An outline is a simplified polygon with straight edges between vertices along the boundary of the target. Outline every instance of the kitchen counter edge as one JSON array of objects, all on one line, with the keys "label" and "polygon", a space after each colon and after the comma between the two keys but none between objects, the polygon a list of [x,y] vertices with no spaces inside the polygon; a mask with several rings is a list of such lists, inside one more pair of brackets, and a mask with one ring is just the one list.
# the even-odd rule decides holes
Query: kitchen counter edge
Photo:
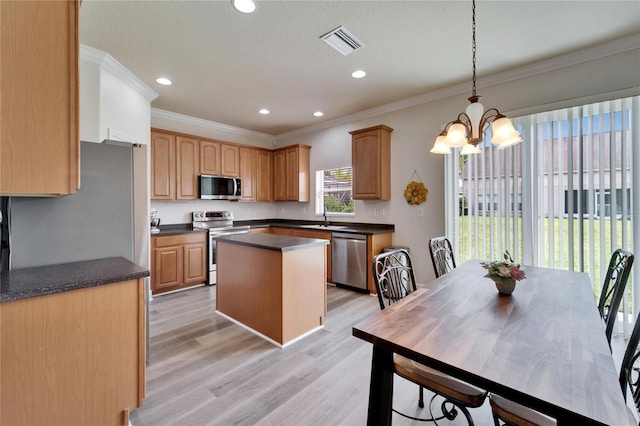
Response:
[{"label": "kitchen counter edge", "polygon": [[317,246],[325,246],[329,244],[329,240],[296,237],[270,234],[248,234],[234,235],[218,238],[218,243],[224,242],[254,248],[285,252],[297,250]]},{"label": "kitchen counter edge", "polygon": [[2,272],[0,276],[0,303],[9,302],[52,294],[58,293],[147,277],[150,275],[148,270],[122,257],[113,257],[100,259],[49,265],[16,269]]},{"label": "kitchen counter edge", "polygon": [[[331,222],[327,228],[322,227],[322,222],[316,221],[307,221],[276,219],[266,220],[246,220],[234,221],[234,226],[250,226],[251,229],[256,229],[272,227],[283,227],[297,229],[314,231],[337,232],[365,234],[378,234],[395,232],[395,226],[387,224],[346,223],[342,222]],[[159,226],[160,232],[151,234],[152,237],[197,232],[208,232],[208,229],[194,228],[190,224],[173,224],[163,225]],[[336,230],[336,226],[341,228]],[[308,226],[314,226],[312,229]]]}]

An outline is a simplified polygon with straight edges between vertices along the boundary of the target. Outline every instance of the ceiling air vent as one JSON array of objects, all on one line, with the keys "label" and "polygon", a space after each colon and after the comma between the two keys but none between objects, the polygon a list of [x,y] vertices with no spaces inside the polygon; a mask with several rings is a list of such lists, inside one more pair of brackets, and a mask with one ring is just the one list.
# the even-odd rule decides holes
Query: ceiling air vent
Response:
[{"label": "ceiling air vent", "polygon": [[364,46],[364,44],[360,41],[344,27],[341,26],[320,37],[320,38],[343,55],[347,55]]}]

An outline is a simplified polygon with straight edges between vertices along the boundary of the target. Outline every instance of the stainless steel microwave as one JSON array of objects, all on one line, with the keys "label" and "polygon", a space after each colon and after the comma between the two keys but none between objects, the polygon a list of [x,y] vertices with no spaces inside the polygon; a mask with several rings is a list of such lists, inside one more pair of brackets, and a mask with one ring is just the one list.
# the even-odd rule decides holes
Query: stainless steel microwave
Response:
[{"label": "stainless steel microwave", "polygon": [[204,175],[200,175],[200,199],[223,200],[239,200],[241,195],[241,179],[234,177],[224,177]]}]

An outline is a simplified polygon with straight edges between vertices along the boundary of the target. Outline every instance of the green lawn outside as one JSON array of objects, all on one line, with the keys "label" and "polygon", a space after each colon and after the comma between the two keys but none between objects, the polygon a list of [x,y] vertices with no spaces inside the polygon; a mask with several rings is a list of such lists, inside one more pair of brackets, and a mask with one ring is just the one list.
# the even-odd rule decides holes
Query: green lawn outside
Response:
[{"label": "green lawn outside", "polygon": [[[584,246],[576,239],[574,246],[574,265],[573,270],[580,270],[579,256],[584,256],[584,272],[588,273],[594,283],[595,294],[599,294],[602,280],[600,273],[605,274],[611,252],[618,248],[622,248],[622,227],[627,226],[627,234],[630,239],[631,231],[631,222],[627,221],[606,219],[601,221],[595,218],[591,229],[589,219],[582,219],[584,228]],[[564,269],[571,269],[569,265],[568,232],[569,221],[573,222],[573,234],[577,236],[580,219],[558,218],[550,219],[546,218],[544,222],[544,239],[540,246],[548,247],[549,227],[552,225],[554,245],[554,258],[553,265],[547,253],[540,260],[540,266]],[[476,240],[476,225],[478,241],[484,240],[488,247],[492,232],[490,224],[492,217],[479,217],[476,224],[475,218],[468,216],[460,216],[459,264],[477,256],[474,252],[469,253],[467,248],[469,243]],[[512,218],[494,218],[494,230],[497,226],[504,228],[505,221],[509,220],[509,227],[521,234],[521,219],[517,217],[515,225]],[[617,238],[613,248],[611,238],[612,226],[615,222]],[[505,242],[504,232],[502,238],[502,246],[514,252],[511,244]],[[604,244],[605,262],[600,262],[600,247]],[[560,250],[560,225],[563,229],[563,251]],[[593,273],[590,262],[590,252],[594,255],[593,268]],[[630,302],[632,286],[628,283],[629,297]],[[589,236],[591,232],[593,236],[593,244],[590,243]],[[517,238],[518,243],[522,245],[522,238]],[[471,232],[467,229],[471,222]],[[494,231],[497,240],[498,232]],[[519,246],[517,252],[522,252]],[[492,256],[497,259],[502,257]]]}]

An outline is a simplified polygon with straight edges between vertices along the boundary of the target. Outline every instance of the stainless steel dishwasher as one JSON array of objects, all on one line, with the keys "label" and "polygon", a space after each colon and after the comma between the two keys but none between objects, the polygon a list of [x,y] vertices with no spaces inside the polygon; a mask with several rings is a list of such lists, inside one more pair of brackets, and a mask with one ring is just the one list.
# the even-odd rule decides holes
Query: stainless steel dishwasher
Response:
[{"label": "stainless steel dishwasher", "polygon": [[357,288],[363,290],[367,290],[367,236],[362,234],[340,233],[333,232],[332,235],[332,278],[335,283]]}]

